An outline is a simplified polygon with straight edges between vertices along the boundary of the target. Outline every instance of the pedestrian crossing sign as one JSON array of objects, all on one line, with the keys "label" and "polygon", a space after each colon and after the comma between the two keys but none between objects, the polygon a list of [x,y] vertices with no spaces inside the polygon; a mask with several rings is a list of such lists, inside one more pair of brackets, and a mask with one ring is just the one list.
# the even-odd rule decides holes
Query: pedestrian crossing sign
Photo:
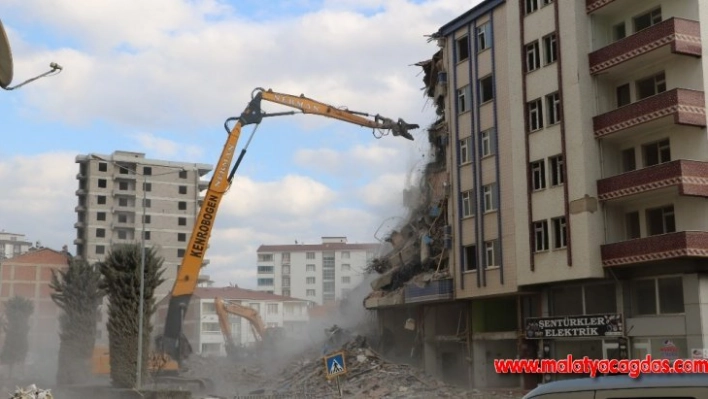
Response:
[{"label": "pedestrian crossing sign", "polygon": [[346,373],[346,367],[344,357],[344,352],[339,352],[324,357],[326,376],[329,379],[333,378]]}]

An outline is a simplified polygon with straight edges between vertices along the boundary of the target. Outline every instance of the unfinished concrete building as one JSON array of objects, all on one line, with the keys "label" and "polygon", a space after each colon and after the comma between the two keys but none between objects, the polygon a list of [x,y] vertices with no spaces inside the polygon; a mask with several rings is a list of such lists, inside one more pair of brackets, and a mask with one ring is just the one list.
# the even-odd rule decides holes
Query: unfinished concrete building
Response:
[{"label": "unfinished concrete building", "polygon": [[582,1],[522,0],[486,0],[440,28],[431,38],[440,46],[430,61],[421,62],[427,91],[441,118],[428,130],[434,157],[421,185],[424,194],[412,208],[414,217],[390,236],[396,250],[371,264],[381,274],[364,306],[378,311],[381,331],[396,336],[388,349],[398,355],[416,358],[426,370],[447,380],[475,387],[533,387],[541,380],[565,376],[497,375],[493,367],[494,358],[563,358],[568,354],[598,358],[687,358],[708,345],[708,217],[708,144],[705,109],[706,64],[702,43],[708,31],[699,27],[708,17],[708,4],[697,0],[655,1],[589,0]]}]

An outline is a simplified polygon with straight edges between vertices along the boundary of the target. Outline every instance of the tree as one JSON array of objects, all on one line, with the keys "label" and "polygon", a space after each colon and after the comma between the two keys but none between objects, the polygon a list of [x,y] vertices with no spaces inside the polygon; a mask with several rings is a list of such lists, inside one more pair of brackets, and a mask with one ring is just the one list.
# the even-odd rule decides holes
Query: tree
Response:
[{"label": "tree", "polygon": [[[117,387],[130,388],[135,386],[136,377],[138,337],[141,249],[139,244],[114,245],[104,261],[100,266],[100,271],[103,277],[102,286],[108,297],[108,324],[110,363],[112,384]],[[163,260],[153,248],[145,248],[144,298],[142,359],[141,360],[143,376],[147,375],[148,356],[152,327],[150,320],[156,309],[155,290],[164,280],[161,275],[165,272],[162,268]]]},{"label": "tree", "polygon": [[57,384],[75,384],[87,381],[90,377],[90,360],[92,356],[96,337],[96,325],[102,300],[105,294],[100,285],[101,275],[97,265],[90,265],[85,261],[72,258],[67,269],[63,270],[52,270],[50,288],[54,291],[51,295],[52,300],[63,311],[59,318],[60,328],[60,344],[58,361]]},{"label": "tree", "polygon": [[18,296],[14,296],[5,303],[5,317],[6,321],[5,332],[6,332],[5,341],[0,356],[0,362],[9,366],[9,373],[11,377],[14,365],[24,363],[29,348],[28,337],[30,328],[29,324],[29,320],[34,310],[34,306],[31,300]]}]

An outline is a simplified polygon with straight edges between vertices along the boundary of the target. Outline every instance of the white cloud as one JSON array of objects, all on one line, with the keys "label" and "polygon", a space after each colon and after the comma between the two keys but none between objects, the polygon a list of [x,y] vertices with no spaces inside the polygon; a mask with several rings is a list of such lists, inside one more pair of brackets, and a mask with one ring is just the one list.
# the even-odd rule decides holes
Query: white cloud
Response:
[{"label": "white cloud", "polygon": [[77,169],[74,162],[75,154],[65,153],[46,153],[32,156],[17,156],[0,160],[0,180],[5,188],[0,198],[0,208],[2,223],[1,228],[14,233],[28,234],[26,238],[33,242],[39,240],[45,245],[58,249],[63,245],[73,246],[74,229],[73,224],[76,219],[74,208],[76,204],[75,190],[79,188],[76,178]]},{"label": "white cloud", "polygon": [[136,141],[141,147],[141,151],[149,152],[151,158],[166,159],[197,159],[201,157],[204,152],[202,148],[177,142],[169,139],[158,137],[150,133],[135,133],[128,136]]}]

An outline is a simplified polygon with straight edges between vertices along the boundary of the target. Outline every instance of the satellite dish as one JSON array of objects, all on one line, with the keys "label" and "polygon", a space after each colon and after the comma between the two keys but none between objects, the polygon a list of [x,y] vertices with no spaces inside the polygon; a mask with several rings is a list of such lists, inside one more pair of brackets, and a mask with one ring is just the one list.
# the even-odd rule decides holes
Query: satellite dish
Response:
[{"label": "satellite dish", "polygon": [[9,86],[13,78],[13,63],[11,51],[8,39],[1,20],[0,21],[0,86],[4,89]]}]

